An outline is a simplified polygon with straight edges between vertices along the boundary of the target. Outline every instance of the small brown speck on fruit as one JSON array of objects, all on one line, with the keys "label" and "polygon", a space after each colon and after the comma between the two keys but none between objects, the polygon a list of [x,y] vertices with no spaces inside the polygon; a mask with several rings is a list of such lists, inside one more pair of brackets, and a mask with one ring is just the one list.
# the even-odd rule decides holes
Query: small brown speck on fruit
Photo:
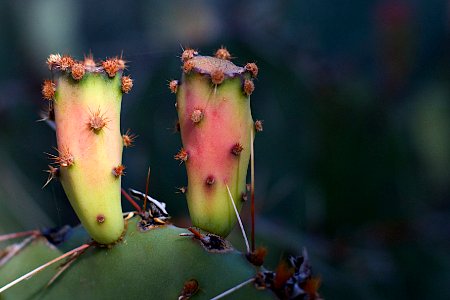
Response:
[{"label": "small brown speck on fruit", "polygon": [[83,77],[85,73],[85,68],[84,64],[80,63],[74,63],[72,66],[71,70],[72,72],[72,76],[74,80],[81,80]]},{"label": "small brown speck on fruit", "polygon": [[100,214],[96,216],[96,219],[97,223],[101,224],[105,222],[105,216],[102,214]]},{"label": "small brown speck on fruit", "polygon": [[191,115],[191,117],[190,118],[193,123],[198,123],[203,119],[204,115],[203,111],[199,109],[195,109]]},{"label": "small brown speck on fruit", "polygon": [[123,76],[121,80],[121,86],[122,92],[127,94],[128,93],[130,92],[133,86],[133,81],[130,76]]},{"label": "small brown speck on fruit", "polygon": [[245,66],[245,71],[246,69],[250,73],[253,78],[256,78],[258,74],[258,68],[256,64],[254,63],[247,63]]},{"label": "small brown speck on fruit", "polygon": [[48,100],[52,100],[54,97],[56,89],[56,85],[53,81],[49,80],[45,80],[43,83],[42,88],[42,94],[44,99]]},{"label": "small brown speck on fruit", "polygon": [[191,61],[193,60],[189,60],[185,61],[183,65],[183,69],[184,73],[188,73],[191,72],[191,71],[194,67],[194,62]]},{"label": "small brown speck on fruit", "polygon": [[210,186],[214,184],[215,182],[215,178],[211,175],[207,177],[205,182],[206,182],[207,185]]},{"label": "small brown speck on fruit", "polygon": [[187,152],[184,148],[181,148],[177,154],[175,156],[174,154],[174,159],[180,161],[180,164],[182,164],[182,163],[187,161],[188,160],[188,156],[189,156]]},{"label": "small brown speck on fruit", "polygon": [[234,144],[231,150],[231,153],[236,156],[239,156],[242,151],[243,151],[243,147],[240,143],[236,143],[235,146]]},{"label": "small brown speck on fruit", "polygon": [[174,94],[177,92],[178,86],[178,80],[171,80],[168,85],[171,92],[171,93],[175,93]]},{"label": "small brown speck on fruit", "polygon": [[244,91],[247,96],[250,96],[254,90],[254,84],[252,80],[246,79],[245,78],[244,85]]},{"label": "small brown speck on fruit", "polygon": [[199,54],[198,53],[196,50],[187,48],[189,49],[184,50],[181,56],[181,61],[184,62],[185,62],[191,59],[195,56]]},{"label": "small brown speck on fruit", "polygon": [[121,164],[119,164],[119,165],[113,168],[112,173],[115,177],[119,177],[124,175],[125,173],[124,171],[126,167]]},{"label": "small brown speck on fruit", "polygon": [[68,55],[65,55],[61,58],[59,66],[60,70],[65,71],[72,67],[75,62],[72,57]]},{"label": "small brown speck on fruit", "polygon": [[226,60],[230,60],[231,58],[231,56],[229,52],[226,48],[222,46],[221,48],[216,51],[215,56],[217,58]]},{"label": "small brown speck on fruit", "polygon": [[111,58],[102,62],[102,66],[103,68],[110,78],[114,77],[119,70],[119,66],[118,59],[116,58]]},{"label": "small brown speck on fruit", "polygon": [[59,54],[50,54],[48,58],[47,59],[47,64],[50,70],[54,69],[55,68],[59,68],[59,67],[61,63],[61,55]]},{"label": "small brown speck on fruit", "polygon": [[225,78],[224,72],[218,68],[211,73],[211,80],[213,84],[218,85],[222,83]]},{"label": "small brown speck on fruit", "polygon": [[255,128],[256,131],[258,132],[262,132],[263,130],[263,120],[256,120],[254,124]]}]

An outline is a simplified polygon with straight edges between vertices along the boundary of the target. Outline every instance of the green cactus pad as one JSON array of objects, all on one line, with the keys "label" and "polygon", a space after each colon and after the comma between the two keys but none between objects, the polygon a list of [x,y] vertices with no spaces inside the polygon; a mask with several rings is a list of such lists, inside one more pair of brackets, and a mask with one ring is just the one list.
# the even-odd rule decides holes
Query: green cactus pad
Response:
[{"label": "green cactus pad", "polygon": [[[111,248],[95,247],[88,248],[49,288],[44,287],[56,271],[56,267],[62,263],[53,265],[29,279],[20,283],[0,295],[1,299],[138,299],[178,299],[185,282],[194,279],[199,283],[199,289],[193,299],[209,299],[234,286],[256,275],[256,269],[247,262],[243,254],[234,250],[223,253],[212,253],[205,251],[198,241],[186,236],[178,236],[189,231],[172,226],[164,226],[144,232],[137,228],[138,216],[128,221],[127,233],[122,241]],[[49,244],[44,238],[40,238],[0,269],[0,287],[40,265],[62,254],[61,250]],[[251,283],[232,294],[227,299],[273,299],[273,293],[255,289]],[[80,245],[86,241],[87,235],[79,228],[74,230],[72,237],[67,243]]]}]

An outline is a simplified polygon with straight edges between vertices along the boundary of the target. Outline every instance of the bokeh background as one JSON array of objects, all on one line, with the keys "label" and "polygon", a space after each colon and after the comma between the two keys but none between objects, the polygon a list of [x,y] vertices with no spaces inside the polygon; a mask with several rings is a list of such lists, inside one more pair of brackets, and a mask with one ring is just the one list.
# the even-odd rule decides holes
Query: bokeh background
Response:
[{"label": "bokeh background", "polygon": [[[139,136],[136,146],[124,152],[124,164],[128,167],[122,186],[144,190],[147,167],[152,169],[150,194],[167,203],[176,225],[189,226],[187,206],[183,195],[177,194],[175,187],[186,184],[185,169],[172,159],[182,143],[172,129],[176,118],[174,99],[167,87],[168,80],[181,76],[179,56],[183,47],[198,48],[201,54],[210,55],[223,44],[228,48],[238,65],[255,60],[261,69],[252,98],[253,117],[264,120],[264,132],[256,137],[257,242],[269,248],[268,267],[275,268],[280,258],[290,253],[300,253],[303,246],[307,247],[315,272],[322,277],[321,293],[327,299],[450,299],[450,79],[450,3],[438,0],[402,0],[205,1],[175,1],[1,0],[0,5],[0,222],[0,233],[78,223],[59,183],[52,183],[44,189],[48,160],[45,155],[56,143],[54,132],[43,122],[37,122],[40,110],[46,105],[39,92],[42,80],[50,76],[45,60],[49,53],[68,53],[80,59],[91,51],[99,59],[123,53],[135,82],[134,90],[123,99],[122,129],[132,128]],[[243,249],[242,239],[236,229],[231,238],[237,248]],[[246,227],[250,228],[248,205],[243,212]]]}]

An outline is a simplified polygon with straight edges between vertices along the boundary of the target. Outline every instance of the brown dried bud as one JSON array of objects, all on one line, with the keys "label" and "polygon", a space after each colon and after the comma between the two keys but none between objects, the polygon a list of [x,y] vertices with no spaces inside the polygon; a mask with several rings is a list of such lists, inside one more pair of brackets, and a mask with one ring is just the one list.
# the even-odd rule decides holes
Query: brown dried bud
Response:
[{"label": "brown dried bud", "polygon": [[188,61],[185,61],[183,65],[183,69],[184,73],[189,73],[194,67],[194,63],[190,60],[186,60]]},{"label": "brown dried bud", "polygon": [[218,68],[211,73],[211,80],[213,84],[218,85],[222,83],[225,78],[224,72]]},{"label": "brown dried bud", "polygon": [[245,70],[246,70],[252,74],[250,75],[254,78],[256,78],[258,74],[258,68],[256,64],[254,63],[247,63],[245,66]]},{"label": "brown dried bud", "polygon": [[42,94],[44,99],[49,100],[53,100],[55,93],[56,89],[56,85],[53,81],[49,80],[45,80],[43,83],[42,88]]},{"label": "brown dried bud", "polygon": [[74,63],[72,66],[71,71],[72,69],[72,76],[74,80],[81,80],[83,77],[85,73],[85,68],[84,64],[78,63]]},{"label": "brown dried bud", "polygon": [[123,76],[121,80],[122,84],[121,85],[122,92],[127,94],[128,93],[130,92],[133,86],[133,81],[130,76]]},{"label": "brown dried bud", "polygon": [[229,52],[226,48],[222,46],[221,48],[216,51],[215,56],[217,58],[226,60],[230,60],[231,58],[231,56]]},{"label": "brown dried bud", "polygon": [[244,91],[247,96],[250,96],[254,90],[255,89],[253,81],[248,79],[245,79],[244,84]]},{"label": "brown dried bud", "polygon": [[181,56],[181,61],[184,62],[185,62],[191,59],[195,56],[199,54],[198,53],[196,50],[192,49],[188,49],[184,50]]},{"label": "brown dried bud", "polygon": [[117,58],[110,58],[112,59],[108,59],[102,62],[102,66],[105,71],[108,75],[110,78],[114,77],[119,70],[119,64]]},{"label": "brown dried bud", "polygon": [[59,66],[60,70],[65,71],[72,67],[75,62],[72,57],[68,55],[64,55],[61,59],[60,61],[60,65]]}]

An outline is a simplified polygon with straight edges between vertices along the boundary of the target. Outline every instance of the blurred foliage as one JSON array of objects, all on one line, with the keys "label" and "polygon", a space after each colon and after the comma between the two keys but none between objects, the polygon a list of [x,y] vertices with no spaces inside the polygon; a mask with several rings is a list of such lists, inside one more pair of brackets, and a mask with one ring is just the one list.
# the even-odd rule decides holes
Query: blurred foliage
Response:
[{"label": "blurred foliage", "polygon": [[[134,91],[124,97],[122,129],[132,128],[139,136],[136,147],[124,151],[124,164],[128,167],[123,186],[144,189],[147,166],[152,168],[150,194],[167,203],[177,225],[188,226],[187,209],[183,196],[175,193],[175,187],[186,184],[185,171],[172,157],[182,143],[172,129],[176,116],[173,105],[175,100],[166,87],[167,80],[180,77],[179,55],[183,45],[198,48],[202,54],[210,54],[223,43],[229,49],[238,64],[256,60],[261,70],[252,99],[253,117],[264,120],[264,132],[256,137],[257,234],[259,242],[270,248],[268,266],[273,268],[281,256],[308,247],[316,270],[323,278],[322,295],[329,299],[378,299],[419,298],[448,299],[450,276],[450,57],[450,19],[448,2],[439,0],[305,1],[136,1],[110,1],[106,2],[41,0],[5,0],[0,2],[0,91],[0,233],[77,222],[60,185],[56,182],[41,191],[48,162],[45,155],[56,143],[53,131],[44,124],[35,122],[46,103],[40,97],[40,84],[49,74],[44,62],[49,52],[69,53],[79,58],[92,51],[98,59],[123,53],[135,82]],[[234,235],[230,238],[238,248],[242,246],[241,237]],[[249,225],[249,210],[246,206],[242,215]]]}]

